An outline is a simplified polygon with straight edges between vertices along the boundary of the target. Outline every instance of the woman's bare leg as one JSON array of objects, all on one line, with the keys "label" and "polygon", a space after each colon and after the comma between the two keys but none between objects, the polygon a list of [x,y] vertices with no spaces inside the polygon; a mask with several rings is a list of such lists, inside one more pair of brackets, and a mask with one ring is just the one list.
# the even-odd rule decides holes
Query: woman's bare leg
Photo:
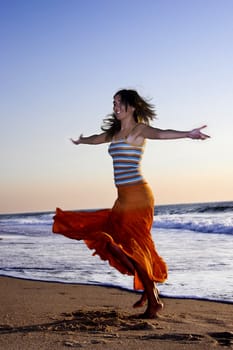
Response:
[{"label": "woman's bare leg", "polygon": [[140,299],[132,305],[134,306],[132,307],[136,308],[144,306],[147,300],[147,295],[145,291],[143,291],[143,292]]},{"label": "woman's bare leg", "polygon": [[119,248],[115,245],[109,243],[109,250],[115,257],[115,258],[119,260],[132,275],[134,275],[136,270],[141,281],[144,287],[145,291],[140,300],[134,304],[134,307],[143,306],[148,299],[148,303],[147,308],[145,312],[141,317],[148,318],[155,318],[158,312],[163,308],[163,304],[160,300],[158,295],[158,291],[156,287],[154,282],[150,280],[147,273],[141,268],[139,264],[132,260]]},{"label": "woman's bare leg", "polygon": [[[143,291],[143,292],[140,299],[136,302],[133,305],[134,308],[136,308],[144,306],[147,300],[147,295],[145,291]],[[155,294],[157,294],[157,297],[156,297],[158,302],[161,303],[162,303],[160,299],[159,298],[159,293],[157,287],[156,289],[156,285],[154,282]],[[157,293],[156,292],[157,290]]]},{"label": "woman's bare leg", "polygon": [[125,267],[133,276],[135,273],[135,268],[133,264],[131,259],[119,248],[115,245],[111,244],[109,244],[109,250],[114,257]]},{"label": "woman's bare leg", "polygon": [[[163,304],[159,298],[158,293],[158,291],[154,282],[149,279],[149,277],[145,271],[135,262],[134,263],[135,269],[136,269],[140,279],[145,289],[145,293],[147,297],[148,301],[147,309],[146,310],[142,317],[147,318],[155,318],[157,317],[157,313],[162,310],[163,306]],[[139,302],[140,304],[140,299]]]}]

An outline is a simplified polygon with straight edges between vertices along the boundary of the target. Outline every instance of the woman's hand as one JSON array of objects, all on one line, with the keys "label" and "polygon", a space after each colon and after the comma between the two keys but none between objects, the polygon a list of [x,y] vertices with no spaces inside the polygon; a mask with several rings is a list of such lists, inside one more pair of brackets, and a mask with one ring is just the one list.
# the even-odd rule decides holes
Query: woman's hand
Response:
[{"label": "woman's hand", "polygon": [[189,132],[187,136],[192,139],[199,139],[204,140],[208,138],[210,138],[210,136],[201,132],[202,129],[207,127],[206,126],[205,124],[204,126],[197,128],[194,129]]},{"label": "woman's hand", "polygon": [[83,136],[82,133],[77,140],[75,140],[71,138],[70,139],[70,140],[73,144],[78,145],[81,143],[81,140]]},{"label": "woman's hand", "polygon": [[82,144],[93,145],[97,145],[103,143],[108,142],[106,135],[106,132],[103,132],[105,133],[90,135],[92,136],[83,137],[83,134],[81,134],[77,140],[70,138],[71,142],[76,145]]}]

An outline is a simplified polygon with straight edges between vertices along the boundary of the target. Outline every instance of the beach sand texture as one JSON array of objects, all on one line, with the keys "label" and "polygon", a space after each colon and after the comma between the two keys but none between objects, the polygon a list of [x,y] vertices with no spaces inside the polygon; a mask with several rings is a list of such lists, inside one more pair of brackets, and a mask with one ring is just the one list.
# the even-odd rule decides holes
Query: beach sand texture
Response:
[{"label": "beach sand texture", "polygon": [[27,349],[40,350],[45,349],[54,350],[74,348],[112,350],[121,349],[134,350],[141,349],[145,350],[158,349],[164,350],[171,349],[229,349],[233,348],[233,304],[186,299],[164,298],[165,308],[158,318],[151,320],[138,318],[139,313],[145,310],[132,309],[132,304],[139,298],[139,294],[115,288],[98,286],[40,282],[4,277],[0,277],[0,297],[1,301],[0,324],[0,349],[4,350]]}]

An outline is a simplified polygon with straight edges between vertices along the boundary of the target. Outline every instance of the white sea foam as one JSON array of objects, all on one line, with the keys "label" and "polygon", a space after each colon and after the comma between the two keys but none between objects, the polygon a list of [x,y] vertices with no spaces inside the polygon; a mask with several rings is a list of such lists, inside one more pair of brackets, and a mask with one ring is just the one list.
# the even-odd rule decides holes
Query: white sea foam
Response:
[{"label": "white sea foam", "polygon": [[185,214],[181,215],[177,214],[171,215],[161,215],[156,217],[154,221],[153,227],[157,228],[161,228],[183,230],[187,230],[204,233],[213,233],[233,234],[233,216],[229,216],[232,214],[224,214],[219,214],[212,215],[206,214]]}]

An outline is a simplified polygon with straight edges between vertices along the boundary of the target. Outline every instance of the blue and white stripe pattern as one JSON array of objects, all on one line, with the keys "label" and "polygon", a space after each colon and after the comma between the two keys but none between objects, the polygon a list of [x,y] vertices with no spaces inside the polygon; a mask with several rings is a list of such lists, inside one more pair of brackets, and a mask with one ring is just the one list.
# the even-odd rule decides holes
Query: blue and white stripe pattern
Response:
[{"label": "blue and white stripe pattern", "polygon": [[110,144],[109,149],[109,154],[113,157],[114,178],[116,187],[117,186],[126,184],[135,183],[140,181],[144,181],[140,171],[140,163],[144,149],[144,146],[137,146],[129,144],[125,140],[121,139],[121,140],[114,141]]}]

